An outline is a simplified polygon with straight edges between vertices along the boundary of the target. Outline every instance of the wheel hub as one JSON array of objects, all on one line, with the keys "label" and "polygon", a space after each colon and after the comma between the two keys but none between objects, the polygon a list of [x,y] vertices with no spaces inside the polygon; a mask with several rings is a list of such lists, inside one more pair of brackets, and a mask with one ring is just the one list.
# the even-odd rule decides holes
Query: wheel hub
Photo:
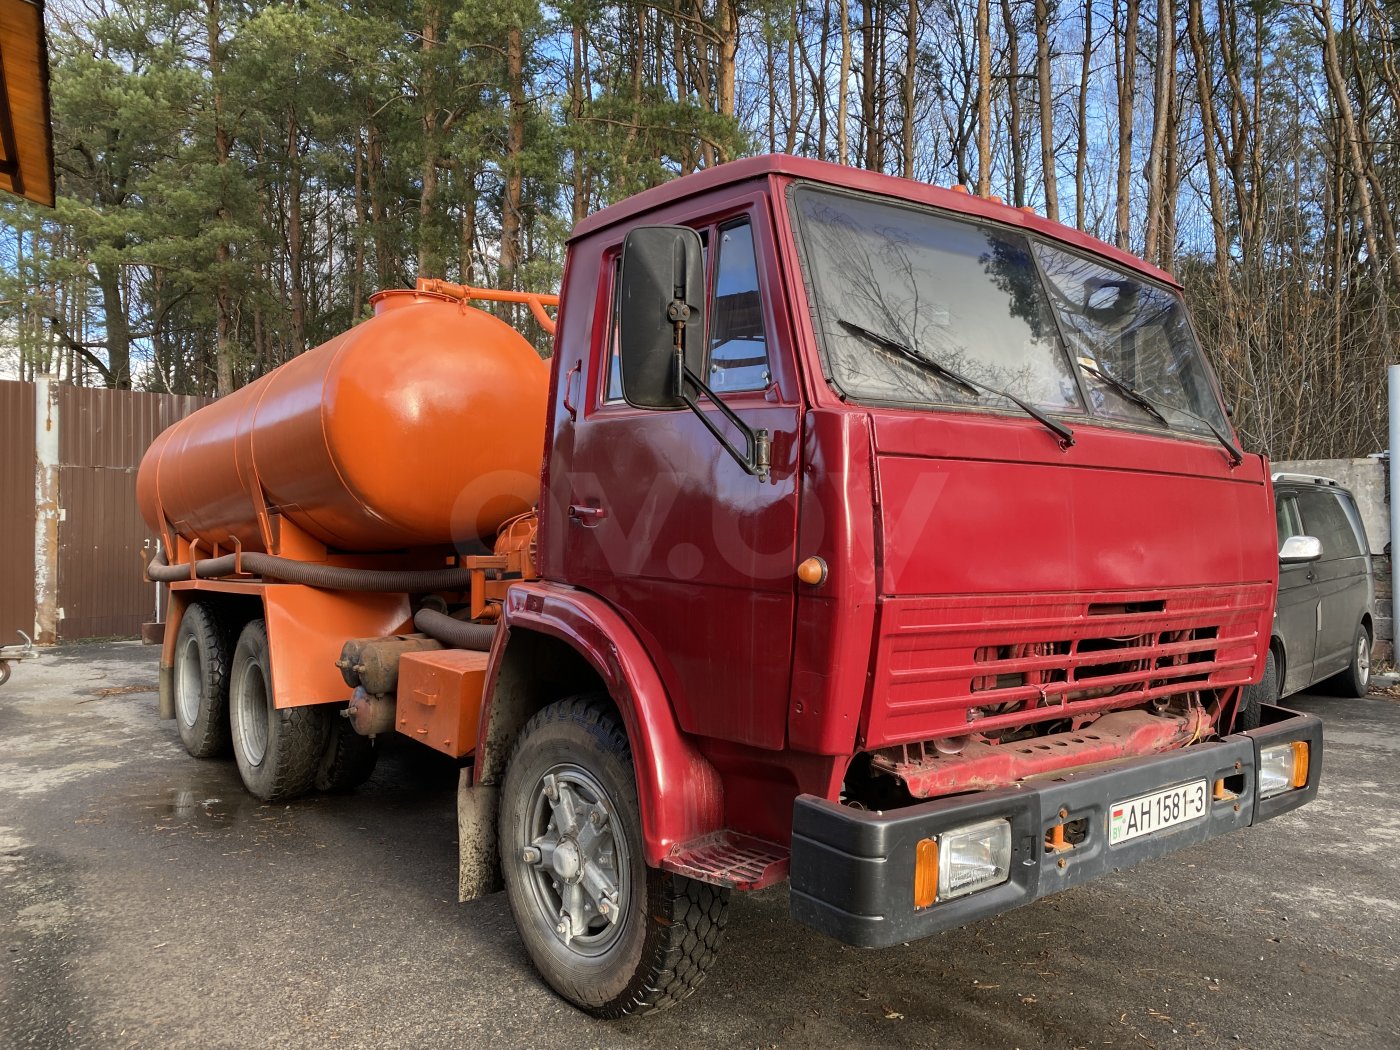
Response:
[{"label": "wheel hub", "polygon": [[556,875],[562,880],[571,882],[576,880],[580,874],[582,869],[580,853],[577,846],[572,842],[566,839],[555,848],[553,855],[553,868]]}]

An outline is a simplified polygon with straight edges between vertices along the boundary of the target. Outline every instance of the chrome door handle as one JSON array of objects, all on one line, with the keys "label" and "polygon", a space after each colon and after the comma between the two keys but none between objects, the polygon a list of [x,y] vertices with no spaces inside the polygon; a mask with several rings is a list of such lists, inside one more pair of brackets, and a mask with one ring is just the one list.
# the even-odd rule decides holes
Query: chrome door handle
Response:
[{"label": "chrome door handle", "polygon": [[568,506],[568,517],[583,524],[595,524],[607,516],[604,508],[581,505],[574,505]]}]

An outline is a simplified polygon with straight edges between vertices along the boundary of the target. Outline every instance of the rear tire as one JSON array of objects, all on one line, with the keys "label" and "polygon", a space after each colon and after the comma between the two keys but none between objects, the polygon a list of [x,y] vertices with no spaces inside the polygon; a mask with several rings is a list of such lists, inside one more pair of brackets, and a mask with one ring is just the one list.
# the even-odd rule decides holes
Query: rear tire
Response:
[{"label": "rear tire", "polygon": [[1271,650],[1267,655],[1264,676],[1258,684],[1243,687],[1237,708],[1234,729],[1238,731],[1250,730],[1259,728],[1261,720],[1261,703],[1276,704],[1280,697],[1280,688],[1276,660]]},{"label": "rear tire", "polygon": [[177,729],[190,756],[203,759],[226,756],[230,751],[229,705],[229,647],[224,628],[208,604],[196,600],[185,609],[176,637],[173,673]]},{"label": "rear tire", "polygon": [[241,633],[233,657],[230,684],[229,712],[234,754],[245,787],[254,796],[267,802],[291,799],[304,794],[312,787],[325,746],[329,727],[324,706],[295,707],[278,710],[275,706],[267,633],[263,619],[249,621]]},{"label": "rear tire", "polygon": [[1371,665],[1371,640],[1364,624],[1359,624],[1353,642],[1351,654],[1351,661],[1347,669],[1333,679],[1331,683],[1340,695],[1352,697],[1365,697],[1369,689]]},{"label": "rear tire", "polygon": [[372,774],[377,763],[378,750],[370,739],[356,732],[347,719],[333,716],[327,736],[327,741],[316,771],[314,786],[320,792],[337,793],[351,791],[363,784]]},{"label": "rear tire", "polygon": [[688,997],[702,982],[723,940],[730,892],[646,866],[632,759],[627,737],[606,702],[587,696],[554,703],[533,717],[517,738],[502,786],[498,833],[502,872],[515,923],[532,962],[545,981],[562,997],[595,1016],[610,1018],[660,1011]]}]

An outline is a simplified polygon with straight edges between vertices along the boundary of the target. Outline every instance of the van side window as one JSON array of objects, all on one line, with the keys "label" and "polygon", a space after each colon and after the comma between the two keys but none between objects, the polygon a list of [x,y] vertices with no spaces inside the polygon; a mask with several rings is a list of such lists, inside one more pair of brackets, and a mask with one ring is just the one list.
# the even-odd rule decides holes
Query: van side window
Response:
[{"label": "van side window", "polygon": [[764,390],[768,386],[771,374],[768,361],[761,295],[751,225],[745,222],[720,229],[711,309],[710,340],[707,384],[717,392]]},{"label": "van side window", "polygon": [[1359,556],[1362,552],[1354,529],[1336,493],[1325,490],[1311,491],[1305,490],[1298,493],[1298,500],[1307,534],[1314,536],[1322,542],[1323,558],[1342,558]]}]

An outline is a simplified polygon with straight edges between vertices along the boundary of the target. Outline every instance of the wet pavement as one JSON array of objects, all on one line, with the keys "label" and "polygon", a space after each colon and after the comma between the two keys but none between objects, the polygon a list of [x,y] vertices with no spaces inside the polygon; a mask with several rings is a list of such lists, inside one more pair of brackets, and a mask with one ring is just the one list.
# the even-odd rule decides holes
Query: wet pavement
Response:
[{"label": "wet pavement", "polygon": [[1291,703],[1325,718],[1328,750],[1321,797],[1296,813],[958,931],[880,953],[845,948],[789,921],[782,888],[735,899],[726,947],[707,984],[689,1002],[656,1018],[609,1024],[592,1020],[558,1001],[536,978],[516,938],[503,894],[465,904],[455,902],[455,766],[408,742],[389,748],[372,781],[355,794],[265,807],[244,794],[231,761],[200,762],[185,755],[172,724],[155,719],[156,650],[118,643],[62,648],[18,666],[0,695],[0,1041],[3,1047],[673,1047],[1348,1047],[1400,1048],[1400,812],[1400,700],[1300,697]]}]

